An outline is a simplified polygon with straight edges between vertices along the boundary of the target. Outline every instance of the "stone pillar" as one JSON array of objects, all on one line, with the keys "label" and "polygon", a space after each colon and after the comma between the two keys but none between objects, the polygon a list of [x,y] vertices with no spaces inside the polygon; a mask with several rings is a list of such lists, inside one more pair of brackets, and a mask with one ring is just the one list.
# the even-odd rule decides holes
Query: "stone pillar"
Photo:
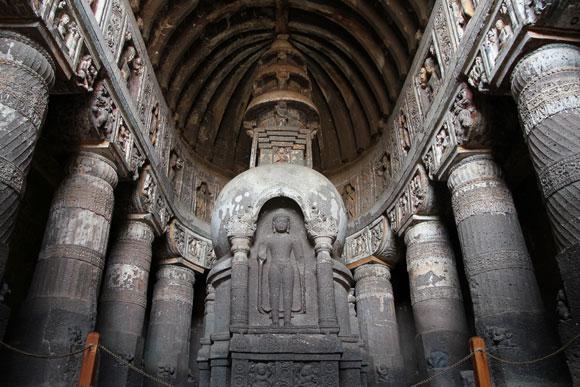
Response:
[{"label": "stone pillar", "polygon": [[211,336],[214,331],[215,312],[214,308],[215,298],[215,290],[211,284],[207,284],[207,293],[205,301],[204,318],[204,334],[200,341],[201,346],[199,351],[197,360],[198,362],[198,367],[200,371],[200,378],[199,383],[200,387],[210,387],[210,380],[211,372],[209,363],[211,346],[212,343]]},{"label": "stone pillar", "polygon": [[[147,300],[148,281],[151,262],[154,233],[151,223],[140,215],[128,215],[119,226],[115,240],[110,249],[99,307],[98,330],[101,335],[101,343],[109,349],[123,357],[127,361],[142,368],[143,340],[142,336]],[[99,384],[114,386],[140,386],[141,377],[124,366],[108,355],[102,355],[100,360],[99,373]]]},{"label": "stone pillar", "polygon": [[230,218],[226,226],[231,249],[233,255],[231,269],[231,302],[230,329],[239,330],[247,329],[249,319],[248,300],[248,284],[249,270],[248,257],[253,235],[256,227],[253,221],[246,215],[241,215]]},{"label": "stone pillar", "polygon": [[[189,339],[191,323],[194,292],[193,286],[195,281],[194,273],[190,268],[174,265],[164,264],[159,267],[157,274],[157,281],[154,288],[145,352],[145,370],[149,373],[156,376],[170,384],[178,386],[186,381],[189,371]],[[158,384],[145,378],[145,386],[157,386]]]},{"label": "stone pillar", "polygon": [[[15,223],[17,214],[32,156],[47,108],[49,89],[54,84],[54,64],[46,51],[33,41],[17,33],[6,31],[0,31],[0,214],[0,281],[2,280],[8,255],[9,242]],[[0,340],[3,336],[10,310],[4,305],[0,304]]]},{"label": "stone pillar", "polygon": [[321,329],[329,332],[331,331],[338,332],[338,324],[334,292],[333,267],[333,260],[330,253],[332,249],[332,238],[324,236],[319,236],[313,239],[315,243],[316,261],[317,280],[319,319],[319,325]]},{"label": "stone pillar", "polygon": [[[542,302],[511,194],[501,176],[501,171],[490,156],[481,155],[468,157],[457,164],[451,171],[448,181],[452,196],[452,203],[474,310],[476,330],[478,335],[485,338],[489,350],[494,354],[507,359],[523,360],[536,358],[555,349],[556,345],[545,320]],[[543,385],[558,381],[565,373],[556,359],[527,366],[507,365],[492,361],[494,378],[498,386],[514,383],[535,383]]]},{"label": "stone pillar", "polygon": [[[516,66],[512,75],[512,92],[517,102],[520,120],[533,164],[536,171],[552,228],[559,250],[557,258],[570,310],[560,314],[562,321],[560,325],[562,341],[567,341],[576,334],[580,325],[580,208],[580,136],[580,47],[563,44],[549,44],[538,49],[525,56]],[[580,385],[580,344],[572,347],[568,352],[568,362],[575,380]]]},{"label": "stone pillar", "polygon": [[379,264],[365,264],[355,269],[357,314],[359,320],[361,336],[366,346],[370,369],[368,374],[369,384],[373,386],[399,386],[404,384],[404,372],[403,359],[401,353],[392,287],[390,280],[391,276],[389,268],[385,265]]},{"label": "stone pillar", "polygon": [[[104,262],[114,201],[113,190],[117,183],[116,168],[112,162],[100,155],[84,151],[74,157],[68,168],[67,175],[55,193],[51,207],[41,250],[27,298],[21,310],[16,346],[32,353],[49,354],[60,354],[83,348],[87,334],[95,328],[98,294]],[[22,366],[18,383],[23,386],[32,385],[68,386],[77,382],[81,360],[80,356],[52,360],[23,358],[18,364]]]},{"label": "stone pillar", "polygon": [[[442,222],[435,217],[430,217],[408,228],[405,233],[405,241],[407,248],[407,260],[412,308],[417,332],[417,344],[423,356],[423,367],[430,377],[464,357],[468,352],[469,335],[453,250]],[[434,386],[461,386],[460,371],[461,367],[436,378],[430,383]]]}]

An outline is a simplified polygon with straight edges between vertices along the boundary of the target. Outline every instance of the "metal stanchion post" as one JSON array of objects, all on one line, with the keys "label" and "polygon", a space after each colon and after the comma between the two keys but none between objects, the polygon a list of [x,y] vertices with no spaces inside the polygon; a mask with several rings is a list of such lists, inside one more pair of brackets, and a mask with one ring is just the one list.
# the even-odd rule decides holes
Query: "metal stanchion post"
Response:
[{"label": "metal stanchion post", "polygon": [[98,350],[99,340],[99,332],[91,332],[87,335],[86,346],[88,348],[83,355],[82,366],[80,374],[79,382],[78,387],[91,387],[93,384],[93,380],[95,367],[96,355]]},{"label": "metal stanchion post", "polygon": [[479,387],[492,387],[487,355],[485,349],[485,344],[484,340],[480,337],[475,336],[470,339],[470,351],[474,354],[473,359],[473,366],[476,385]]}]

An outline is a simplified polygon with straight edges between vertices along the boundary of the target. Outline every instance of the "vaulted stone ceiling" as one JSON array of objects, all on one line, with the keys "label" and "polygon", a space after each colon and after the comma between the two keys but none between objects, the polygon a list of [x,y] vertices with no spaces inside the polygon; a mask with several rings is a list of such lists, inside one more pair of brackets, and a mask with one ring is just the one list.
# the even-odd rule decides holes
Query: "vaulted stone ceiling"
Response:
[{"label": "vaulted stone ceiling", "polygon": [[304,54],[313,84],[313,98],[321,113],[321,127],[314,145],[314,167],[327,173],[336,170],[359,157],[376,142],[393,107],[432,7],[432,0],[185,0],[130,0],[146,42],[151,60],[169,106],[174,112],[177,127],[196,153],[203,159],[231,175],[248,168],[251,140],[243,131],[242,117],[252,92],[252,80],[260,56],[269,46],[277,34],[289,34],[291,43]]}]

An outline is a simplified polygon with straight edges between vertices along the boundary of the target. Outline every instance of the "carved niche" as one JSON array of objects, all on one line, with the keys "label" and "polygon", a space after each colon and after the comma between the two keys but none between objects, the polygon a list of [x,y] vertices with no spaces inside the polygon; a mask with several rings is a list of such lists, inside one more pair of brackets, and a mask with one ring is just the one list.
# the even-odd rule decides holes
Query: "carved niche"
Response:
[{"label": "carved niche", "polygon": [[308,241],[303,217],[300,211],[293,202],[286,199],[278,199],[266,204],[261,213],[255,234],[256,238],[250,254],[250,282],[258,285],[250,293],[251,302],[256,308],[250,307],[250,325],[289,329],[295,326],[313,326],[317,324],[315,263],[314,250]]}]

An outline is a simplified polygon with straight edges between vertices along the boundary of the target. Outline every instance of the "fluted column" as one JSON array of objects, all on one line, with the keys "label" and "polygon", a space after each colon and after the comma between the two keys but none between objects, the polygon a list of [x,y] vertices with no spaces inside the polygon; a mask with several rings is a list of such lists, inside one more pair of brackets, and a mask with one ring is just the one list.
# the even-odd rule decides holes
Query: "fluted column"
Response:
[{"label": "fluted column", "polygon": [[[157,272],[157,281],[154,287],[145,352],[145,368],[147,372],[160,378],[170,384],[178,386],[184,383],[188,376],[189,368],[189,339],[191,323],[194,292],[193,286],[195,281],[194,273],[191,269],[175,265],[165,264],[160,266]],[[159,386],[155,382],[145,379],[145,386]]]},{"label": "fluted column", "polygon": [[[512,73],[512,93],[517,101],[520,119],[524,135],[546,205],[548,215],[559,250],[557,258],[570,310],[569,315],[561,316],[563,320],[560,326],[563,341],[567,341],[577,333],[580,322],[580,47],[563,44],[548,44],[523,57]],[[568,350],[568,361],[575,379],[580,385],[580,344]]]},{"label": "fluted column", "polygon": [[[479,335],[485,338],[489,350],[494,354],[508,359],[525,360],[535,358],[554,350],[556,346],[550,330],[545,321],[543,306],[530,258],[524,240],[511,194],[502,178],[500,169],[490,156],[472,156],[461,161],[451,172],[448,183],[452,196],[452,203],[474,310],[476,330]],[[560,379],[565,373],[559,366],[559,361],[547,361],[527,366],[507,365],[493,362],[494,380],[500,386],[512,383],[539,383],[545,386]]]},{"label": "fluted column", "polygon": [[[0,31],[0,215],[0,281],[2,280],[8,255],[9,242],[14,226],[33,152],[47,110],[49,89],[54,84],[54,64],[46,51],[33,41],[17,33],[6,31]],[[9,312],[8,307],[0,303],[0,339],[3,336]]]},{"label": "fluted column", "polygon": [[[424,361],[423,366],[430,377],[467,355],[469,335],[453,250],[443,224],[436,216],[418,223],[406,230],[405,241],[407,248],[407,267],[409,278],[412,308],[416,326],[418,346],[422,351]],[[461,386],[459,368],[434,379],[430,384],[434,386]]]},{"label": "fluted column", "polygon": [[357,312],[360,326],[361,335],[366,347],[370,369],[368,377],[371,386],[401,386],[404,382],[404,371],[403,360],[400,347],[392,286],[390,281],[391,275],[389,268],[385,265],[379,264],[365,264],[355,269],[356,293]]},{"label": "fluted column", "polygon": [[[98,329],[101,335],[101,343],[122,357],[127,361],[142,368],[143,341],[142,334],[147,303],[147,289],[152,253],[152,244],[154,237],[153,227],[146,217],[139,215],[128,215],[121,223],[116,231],[116,236],[109,253],[99,306]],[[141,377],[120,364],[109,356],[103,355],[100,360],[99,375],[99,384],[105,386],[140,386]]]},{"label": "fluted column", "polygon": [[[117,182],[116,168],[112,162],[97,154],[83,151],[73,158],[68,168],[67,175],[55,193],[51,207],[41,250],[27,298],[22,308],[18,325],[17,346],[33,353],[49,354],[64,353],[82,348],[88,332],[95,328],[98,294],[104,262],[114,201],[113,190]],[[76,382],[81,360],[79,356],[48,361],[40,359],[29,361],[23,358],[19,364],[23,366],[18,385],[33,385],[68,386]]]}]

